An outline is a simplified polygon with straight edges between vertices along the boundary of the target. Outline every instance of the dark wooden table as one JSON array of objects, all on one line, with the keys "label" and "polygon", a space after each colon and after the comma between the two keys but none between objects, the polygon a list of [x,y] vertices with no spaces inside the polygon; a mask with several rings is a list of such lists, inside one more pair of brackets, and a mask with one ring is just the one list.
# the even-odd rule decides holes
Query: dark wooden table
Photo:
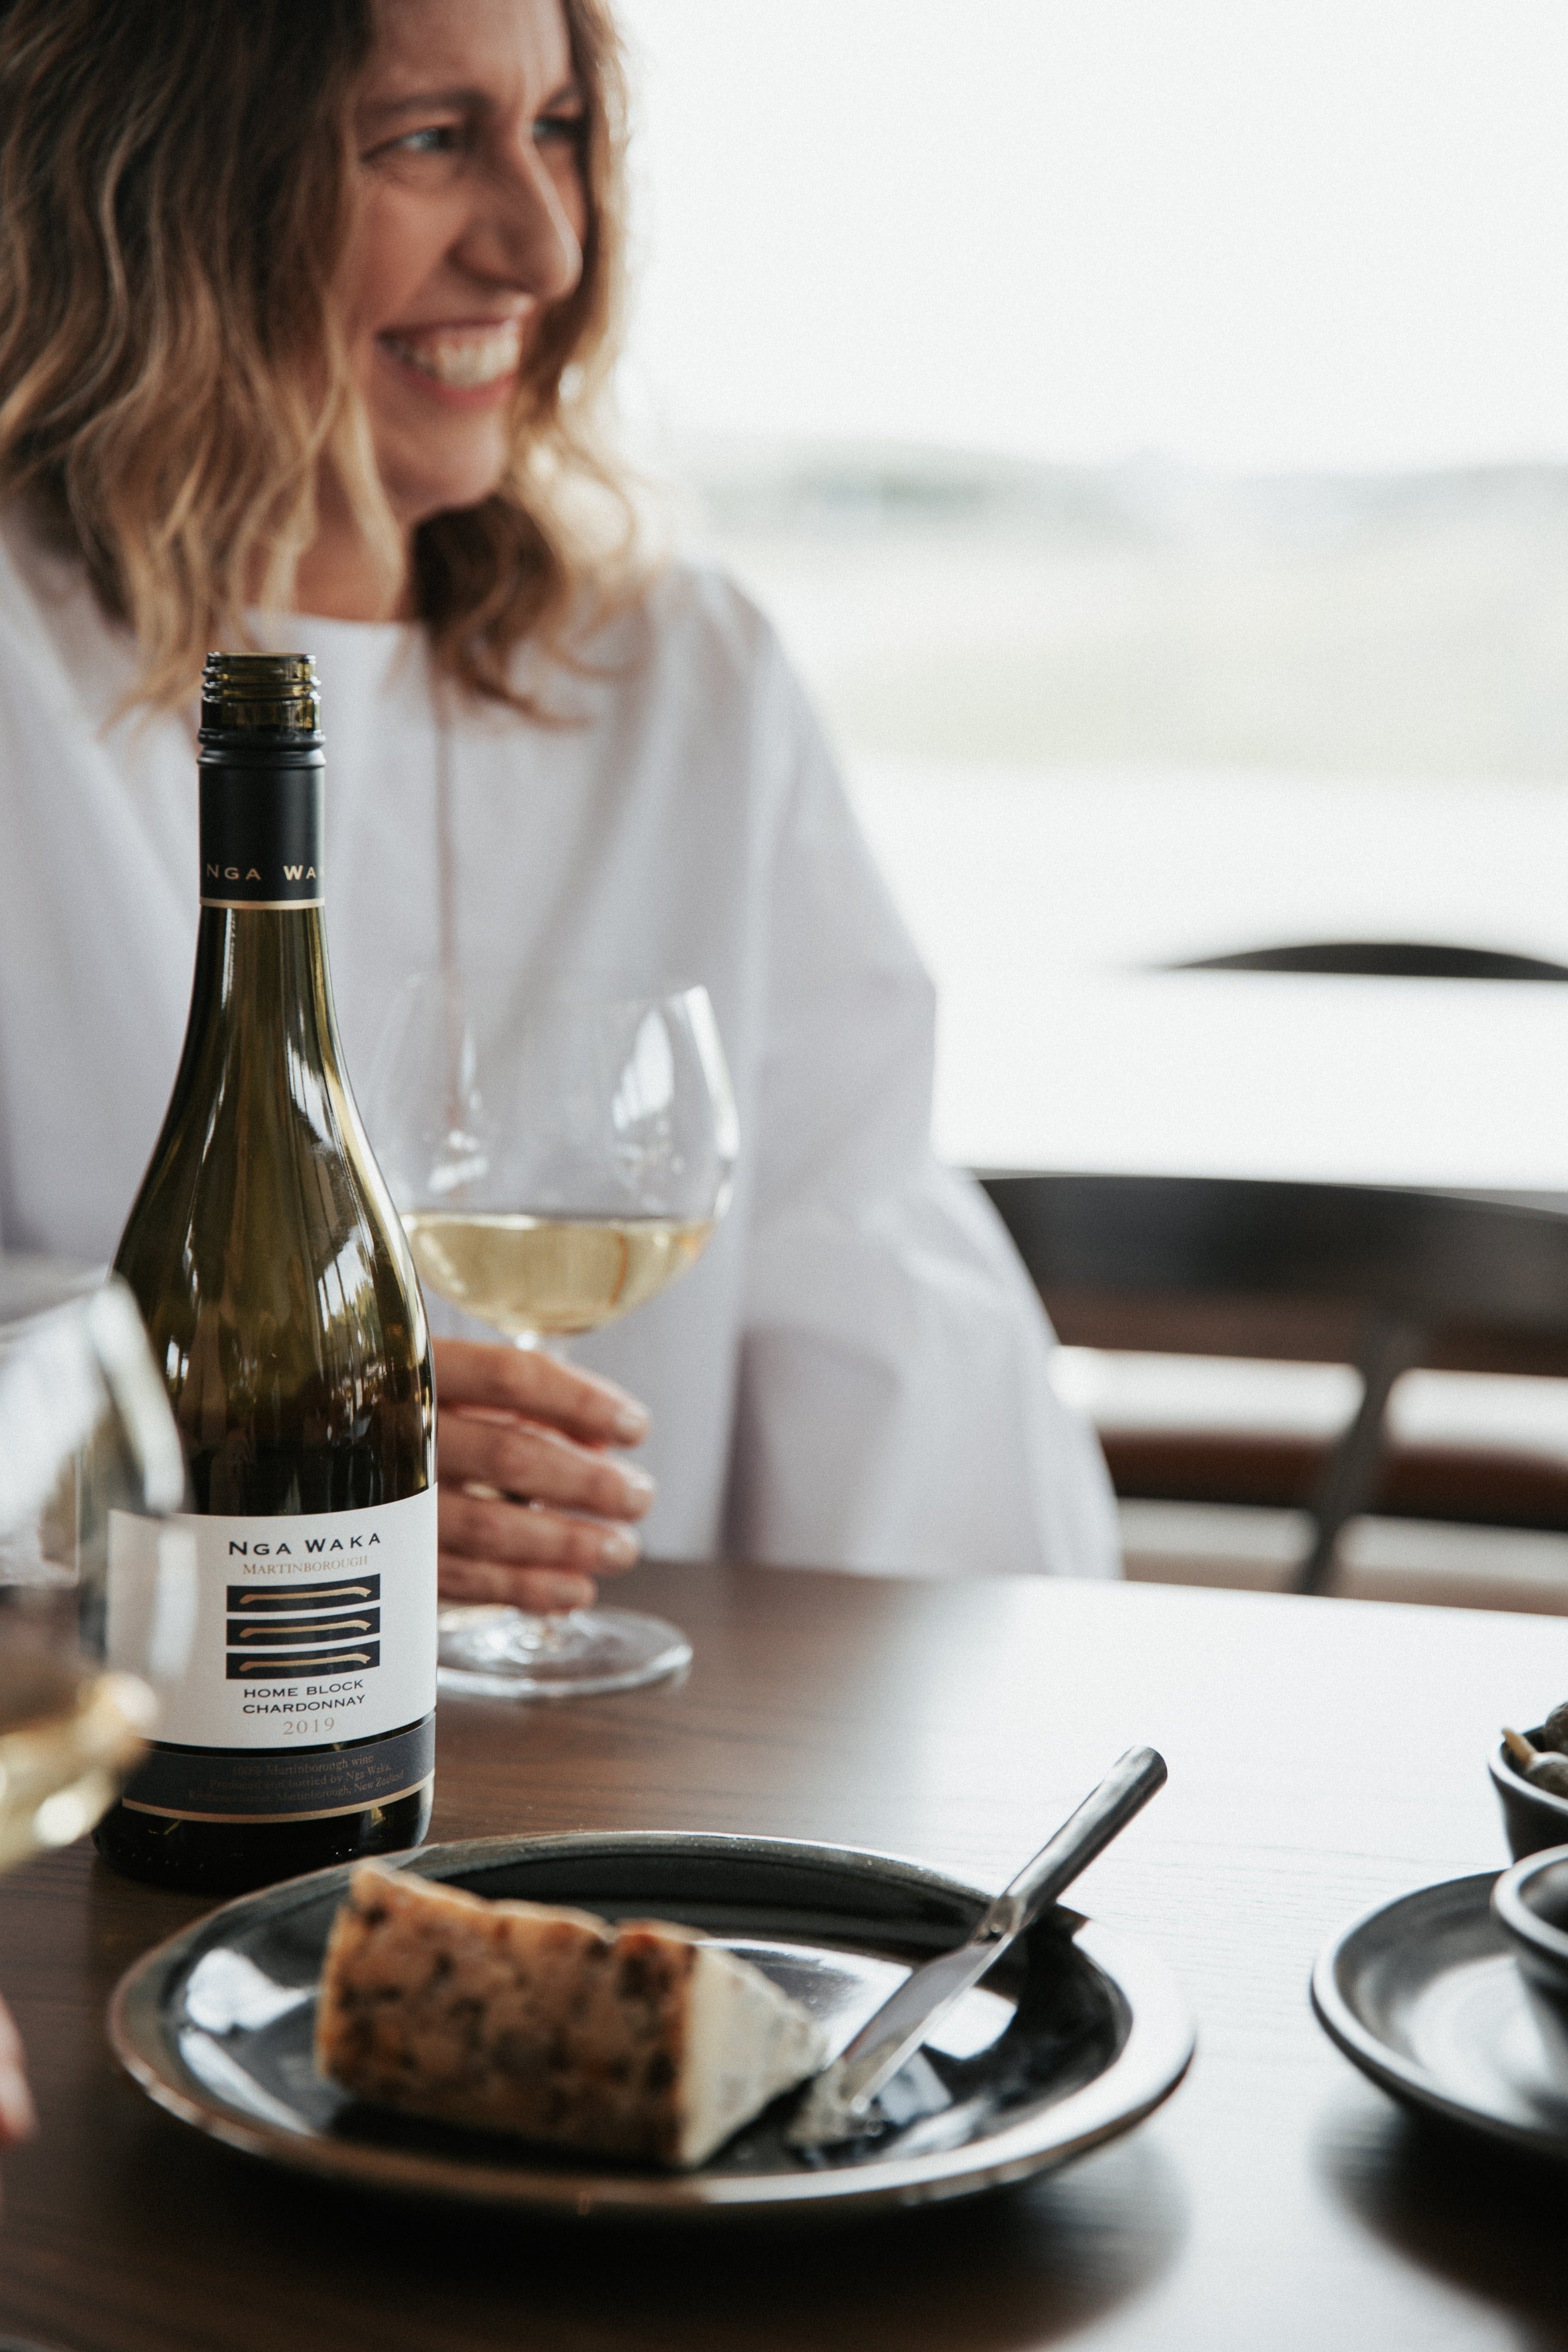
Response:
[{"label": "dark wooden table", "polygon": [[697,1663],[685,1685],[554,1710],[444,1703],[435,1835],[632,1826],[740,1830],[864,1843],[998,1885],[1124,1745],[1148,1739],[1167,1755],[1171,1785],[1082,1882],[1082,1905],[1163,1952],[1198,2016],[1199,2054],[1186,2084],[1147,2126],[1064,2173],[999,2198],[813,2233],[661,2236],[439,2210],[325,2191],[214,2147],[159,2115],[114,2070],[102,2036],[105,1997],[121,1969],[202,1906],[115,1880],[82,1847],[33,1863],[0,1888],[0,1979],[26,2035],[43,2119],[38,2142],[6,2160],[0,2235],[0,2325],[76,2352],[447,2352],[447,2347],[561,2347],[579,2351],[1015,2352],[1069,2340],[1186,2352],[1568,2347],[1568,2179],[1406,2119],[1330,2048],[1307,2010],[1306,1976],[1318,1944],[1351,1913],[1407,1886],[1505,1859],[1483,1761],[1500,1719],[1533,1722],[1568,1691],[1568,1627],[1563,1621],[1194,1591],[1026,1581],[932,1585],[785,1571],[656,1569],[639,1577],[640,1597],[679,1618],[695,1637]]}]

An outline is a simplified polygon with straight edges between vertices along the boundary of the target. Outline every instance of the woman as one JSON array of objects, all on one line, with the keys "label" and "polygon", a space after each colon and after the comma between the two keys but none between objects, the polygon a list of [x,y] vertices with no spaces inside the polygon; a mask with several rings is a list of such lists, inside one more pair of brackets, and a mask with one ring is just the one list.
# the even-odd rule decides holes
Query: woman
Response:
[{"label": "woman", "polygon": [[[601,1376],[492,1346],[444,1342],[438,1353],[443,1591],[564,1608],[636,1557],[635,1522],[660,1551],[930,1572],[1114,1571],[1109,1488],[1091,1438],[1053,1397],[1044,1320],[982,1197],[936,1162],[928,1143],[932,995],[856,833],[819,733],[764,622],[726,581],[674,565],[638,572],[626,552],[625,502],[591,436],[617,310],[622,108],[614,33],[597,0],[15,0],[0,13],[0,1235],[8,1246],[109,1253],[155,1133],[179,1048],[195,915],[192,688],[208,644],[261,642],[318,655],[329,741],[329,922],[349,1065],[365,1074],[383,1010],[402,978],[448,952],[511,965],[520,982],[570,967],[706,982],[736,1076],[745,1150],[732,1211],[701,1265],[664,1297],[580,1350]],[[659,1487],[617,1452],[644,1437]]]}]

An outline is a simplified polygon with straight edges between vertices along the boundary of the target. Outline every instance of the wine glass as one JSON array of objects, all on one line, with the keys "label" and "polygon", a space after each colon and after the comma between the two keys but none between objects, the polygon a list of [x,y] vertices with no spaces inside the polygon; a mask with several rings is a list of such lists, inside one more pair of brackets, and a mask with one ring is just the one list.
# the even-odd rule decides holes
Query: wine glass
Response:
[{"label": "wine glass", "polygon": [[[139,1669],[184,1670],[193,1617],[193,1558],[165,1517],[185,1500],[184,1467],[178,1433],[132,1297],[123,1284],[53,1260],[0,1255],[0,1870],[9,1870],[40,1850],[68,1845],[98,1822],[141,1757],[157,1713],[155,1696]],[[120,1611],[120,1664],[104,1669],[103,1639],[117,1612],[108,1588],[110,1519],[131,1523],[143,1537],[139,1639]],[[30,2352],[21,2337],[5,2338],[16,2352]]]},{"label": "wine glass", "polygon": [[[550,1348],[617,1319],[653,1298],[696,1262],[727,1204],[738,1140],[735,1108],[716,1025],[706,989],[692,985],[637,995],[570,985],[519,998],[515,980],[451,971],[417,975],[405,983],[389,1015],[369,1094],[371,1132],[424,1286],[525,1348]],[[543,1616],[497,1605],[442,1609],[439,1670],[444,1685],[520,1697],[586,1695],[632,1688],[679,1670],[692,1656],[685,1636],[664,1620],[608,1607]]]},{"label": "wine glass", "polygon": [[[0,1255],[0,1869],[8,1869],[39,1848],[68,1843],[96,1824],[141,1757],[156,1718],[155,1682],[178,1680],[185,1666],[194,1615],[193,1562],[188,1540],[168,1519],[185,1501],[185,1474],[179,1435],[132,1297],[123,1283],[56,1261]],[[110,1572],[110,1533],[115,1523],[132,1533],[131,1561]]]}]

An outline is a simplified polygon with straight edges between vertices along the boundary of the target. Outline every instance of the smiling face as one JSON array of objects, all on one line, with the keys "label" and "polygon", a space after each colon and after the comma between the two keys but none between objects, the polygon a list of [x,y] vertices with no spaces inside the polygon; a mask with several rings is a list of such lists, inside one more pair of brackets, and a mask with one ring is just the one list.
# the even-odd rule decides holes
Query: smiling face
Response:
[{"label": "smiling face", "polygon": [[437,513],[476,505],[496,488],[507,465],[512,403],[544,314],[580,284],[588,217],[584,154],[587,125],[560,0],[379,0],[376,45],[360,86],[353,121],[361,198],[342,295],[355,377],[368,414],[378,469],[393,514],[406,532]]}]

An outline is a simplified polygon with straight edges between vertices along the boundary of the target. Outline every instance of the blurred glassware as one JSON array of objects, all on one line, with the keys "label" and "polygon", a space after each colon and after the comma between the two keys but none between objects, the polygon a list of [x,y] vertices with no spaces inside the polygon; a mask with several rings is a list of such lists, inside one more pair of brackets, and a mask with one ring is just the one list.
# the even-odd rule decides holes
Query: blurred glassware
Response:
[{"label": "blurred glassware", "polygon": [[[183,1672],[193,1615],[193,1563],[178,1530],[163,1524],[186,1498],[180,1439],[132,1298],[120,1282],[57,1260],[0,1255],[0,1868],[9,1868],[39,1848],[67,1844],[94,1825],[140,1757],[157,1714],[151,1681]],[[139,1563],[110,1612],[108,1566],[111,1517],[144,1523],[153,1540],[136,1547]],[[113,1613],[113,1665],[104,1664]]]}]

